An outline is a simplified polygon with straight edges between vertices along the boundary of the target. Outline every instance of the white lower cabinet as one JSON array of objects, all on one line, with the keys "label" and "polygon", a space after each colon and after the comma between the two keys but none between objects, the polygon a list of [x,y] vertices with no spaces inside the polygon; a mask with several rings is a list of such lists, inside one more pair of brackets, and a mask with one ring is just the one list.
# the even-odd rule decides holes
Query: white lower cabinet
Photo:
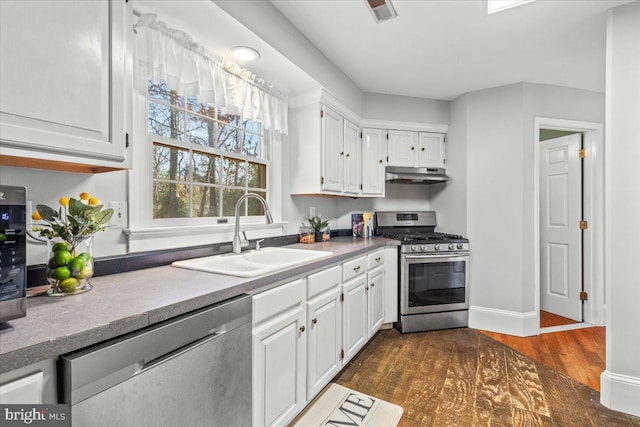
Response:
[{"label": "white lower cabinet", "polygon": [[395,264],[390,265],[394,270],[386,273],[387,261],[384,249],[379,249],[310,275],[255,295],[253,301],[253,425],[257,427],[270,426],[285,426],[300,412],[363,347],[380,328],[385,320],[386,298],[398,295],[384,290],[389,285],[386,276],[395,274]]},{"label": "white lower cabinet", "polygon": [[304,280],[300,279],[254,296],[253,355],[253,426],[284,426],[296,416],[306,405],[305,387],[306,371],[306,333],[304,303],[306,293]]},{"label": "white lower cabinet", "polygon": [[367,284],[366,275],[364,274],[343,284],[343,293],[344,297],[343,306],[343,344],[344,356],[343,363],[346,363],[363,347],[367,340],[367,292],[365,288]]},{"label": "white lower cabinet", "polygon": [[318,294],[311,296],[307,303],[308,334],[307,349],[307,398],[309,402],[338,373],[342,366],[342,362],[340,357],[342,340],[342,315],[340,277],[340,267],[336,266],[308,277],[308,287],[310,296],[316,282],[321,284],[324,290]]},{"label": "white lower cabinet", "polygon": [[368,339],[372,338],[382,325],[384,321],[384,296],[385,272],[383,267],[377,267],[376,269],[368,272],[368,289],[367,293],[368,309],[368,320],[367,324],[368,328]]}]

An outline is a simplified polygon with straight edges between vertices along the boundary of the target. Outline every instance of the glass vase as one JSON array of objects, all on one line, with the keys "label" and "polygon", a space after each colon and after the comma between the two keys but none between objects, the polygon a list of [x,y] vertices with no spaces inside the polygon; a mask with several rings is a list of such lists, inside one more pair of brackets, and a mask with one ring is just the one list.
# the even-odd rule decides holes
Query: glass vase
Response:
[{"label": "glass vase", "polygon": [[92,286],[89,282],[94,272],[93,247],[93,235],[79,241],[76,240],[75,245],[60,239],[50,239],[48,242],[47,275],[47,279],[52,288],[47,292],[51,296],[64,296],[73,295],[91,290]]}]

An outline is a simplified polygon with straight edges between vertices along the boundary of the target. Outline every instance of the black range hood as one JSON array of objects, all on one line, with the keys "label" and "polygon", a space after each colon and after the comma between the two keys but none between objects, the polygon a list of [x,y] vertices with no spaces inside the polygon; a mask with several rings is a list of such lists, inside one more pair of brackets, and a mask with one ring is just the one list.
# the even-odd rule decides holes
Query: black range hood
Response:
[{"label": "black range hood", "polygon": [[403,167],[386,167],[385,181],[395,183],[426,184],[431,184],[445,182],[449,179],[445,173],[445,169],[437,168],[425,168]]}]

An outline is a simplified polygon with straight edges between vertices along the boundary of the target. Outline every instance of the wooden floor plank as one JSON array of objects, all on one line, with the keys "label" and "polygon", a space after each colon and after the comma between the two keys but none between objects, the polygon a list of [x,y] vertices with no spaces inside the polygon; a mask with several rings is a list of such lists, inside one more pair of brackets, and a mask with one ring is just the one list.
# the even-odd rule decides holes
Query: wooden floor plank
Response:
[{"label": "wooden floor plank", "polygon": [[[528,357],[472,329],[460,329],[403,335],[394,330],[381,331],[361,353],[357,355],[335,379],[337,383],[401,406],[405,409],[399,427],[482,426],[614,426],[640,427],[640,418],[609,410],[599,403],[599,393],[568,376]],[[563,340],[555,339],[545,343],[551,348]]]},{"label": "wooden floor plank", "polygon": [[600,374],[605,370],[605,327],[590,327],[580,329],[542,334],[531,337],[518,337],[486,331],[478,331],[483,334],[508,346],[571,377],[595,390],[600,392]]}]

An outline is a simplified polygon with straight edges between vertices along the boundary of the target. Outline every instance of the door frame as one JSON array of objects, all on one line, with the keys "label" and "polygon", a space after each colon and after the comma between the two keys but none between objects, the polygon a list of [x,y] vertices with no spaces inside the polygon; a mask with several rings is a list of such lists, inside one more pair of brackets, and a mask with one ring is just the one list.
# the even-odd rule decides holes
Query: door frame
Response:
[{"label": "door frame", "polygon": [[534,156],[534,225],[534,273],[535,305],[538,333],[540,333],[540,213],[540,190],[539,186],[540,172],[540,129],[575,131],[583,134],[583,148],[587,150],[587,159],[584,163],[583,176],[583,205],[584,219],[588,221],[590,227],[583,235],[583,254],[584,266],[583,277],[584,289],[590,297],[584,304],[583,322],[601,326],[605,325],[604,273],[604,136],[602,123],[569,120],[543,117],[534,117],[534,128],[533,148]]}]

